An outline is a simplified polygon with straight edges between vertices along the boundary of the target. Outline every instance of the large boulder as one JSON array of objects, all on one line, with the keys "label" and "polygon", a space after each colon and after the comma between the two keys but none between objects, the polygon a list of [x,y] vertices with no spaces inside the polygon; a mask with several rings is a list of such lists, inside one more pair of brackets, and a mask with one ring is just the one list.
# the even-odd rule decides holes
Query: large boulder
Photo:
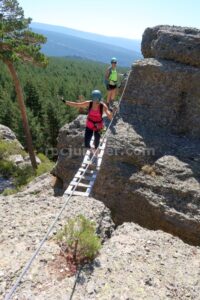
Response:
[{"label": "large boulder", "polygon": [[11,141],[16,140],[16,136],[12,130],[8,127],[4,125],[0,124],[0,139],[8,141]]},{"label": "large boulder", "polygon": [[[120,224],[126,221],[133,221],[150,229],[162,229],[179,236],[187,242],[200,245],[200,190],[199,186],[200,176],[200,122],[200,68],[164,59],[147,58],[133,64],[125,89],[119,113],[111,126],[101,168],[93,188],[93,197],[102,201],[112,210],[112,215],[116,224]],[[72,158],[59,159],[56,168],[57,175],[61,178],[71,180],[82,159]],[[76,145],[82,142],[83,135],[77,134],[77,130],[80,131],[79,124],[74,124],[75,128],[69,133],[60,135],[60,145],[69,143],[69,138]]]},{"label": "large boulder", "polygon": [[[200,117],[200,91],[198,84],[200,73],[197,68],[163,60],[145,59],[135,63],[130,74],[121,106],[120,112],[111,129],[101,169],[93,190],[93,196],[103,201],[112,211],[115,222],[119,225],[125,221],[134,221],[148,228],[161,229],[178,235],[186,241],[195,244],[200,244],[200,213],[200,191],[199,187],[200,173],[200,125],[198,121]],[[162,175],[158,168],[163,160],[165,164],[165,168]],[[183,170],[179,175],[179,169]]]},{"label": "large boulder", "polygon": [[179,62],[190,65],[200,67],[200,30],[193,28],[174,26],[160,25],[162,26],[156,26],[152,28],[147,28],[144,32],[141,45],[142,53],[145,58],[160,58],[169,60],[173,60]]},{"label": "large boulder", "polygon": [[24,148],[19,141],[18,141],[16,136],[14,132],[8,127],[4,125],[0,124],[0,140],[2,140],[6,142],[14,142],[17,148],[21,149],[25,149]]},{"label": "large boulder", "polygon": [[161,231],[153,231],[147,230],[133,223],[126,223],[116,229],[113,235],[104,245],[96,262],[96,266],[88,279],[84,273],[82,280],[75,293],[75,299],[102,300],[113,299],[138,299],[142,300],[169,299],[183,300],[190,299],[199,299],[200,292],[199,269],[200,265],[199,261],[200,249],[195,247],[184,244],[181,240]]},{"label": "large boulder", "polygon": [[152,167],[153,171],[150,173],[146,172],[144,168],[139,172],[132,175],[127,186],[127,191],[131,200],[127,205],[126,210],[130,209],[135,216],[135,221],[151,229],[159,228],[180,236],[183,240],[200,246],[200,187],[198,178],[196,178],[191,166],[173,156],[163,156],[155,162],[155,163]]},{"label": "large boulder", "polygon": [[85,153],[84,142],[84,135],[86,119],[86,115],[79,115],[74,121],[62,127],[59,132],[57,149],[58,153],[58,159],[56,164],[51,173],[55,176],[60,179],[62,184],[63,184],[63,188],[66,188],[68,184],[72,179],[75,173],[79,167]]},{"label": "large boulder", "polygon": [[160,131],[161,126],[164,129],[177,134],[198,137],[200,136],[200,125],[199,121],[200,117],[200,69],[193,67],[184,65],[174,62],[151,58],[153,59],[144,59],[133,64],[131,73],[125,93],[121,108],[121,114],[124,120],[134,125],[136,129],[140,131],[141,135],[144,135],[145,127],[148,131],[148,135],[151,137],[151,132]]}]

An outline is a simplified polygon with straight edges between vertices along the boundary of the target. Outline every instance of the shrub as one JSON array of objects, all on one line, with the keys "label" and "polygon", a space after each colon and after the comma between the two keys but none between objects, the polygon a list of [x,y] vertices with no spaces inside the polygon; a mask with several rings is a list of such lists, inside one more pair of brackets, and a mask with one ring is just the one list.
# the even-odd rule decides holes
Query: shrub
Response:
[{"label": "shrub", "polygon": [[3,177],[7,178],[11,177],[14,172],[15,172],[16,168],[13,162],[9,161],[2,159],[4,160],[0,160],[0,173]]},{"label": "shrub", "polygon": [[0,159],[6,159],[11,155],[20,154],[24,157],[26,153],[20,146],[17,141],[9,141],[0,140]]},{"label": "shrub", "polygon": [[22,168],[17,167],[14,173],[13,174],[14,180],[14,184],[17,188],[18,187],[25,185],[31,181],[35,176],[35,172],[32,167],[31,165],[27,165]]},{"label": "shrub", "polygon": [[141,169],[144,174],[152,176],[156,176],[156,174],[155,167],[150,165],[143,165]]},{"label": "shrub", "polygon": [[39,167],[37,168],[36,172],[36,175],[39,176],[44,173],[49,172],[51,169],[52,171],[52,169],[54,165],[54,163],[49,160],[44,154],[40,153],[37,155],[40,160],[41,160],[41,164],[37,166]]},{"label": "shrub", "polygon": [[74,218],[69,220],[67,224],[58,232],[56,237],[61,247],[62,253],[66,258],[68,265],[72,271],[73,274],[76,270],[75,266],[86,263],[93,260],[97,255],[101,247],[100,238],[96,235],[95,230],[95,223],[87,219],[83,215],[79,215]]},{"label": "shrub", "polygon": [[[3,192],[4,196],[16,193],[24,186],[27,184],[37,176],[39,176],[44,173],[49,172],[53,167],[54,163],[49,160],[44,154],[40,153],[41,154],[38,154],[39,159],[40,157],[41,163],[35,172],[32,168],[31,165],[24,165],[23,167],[19,167],[17,166],[12,162],[5,159],[1,159],[0,162],[0,173],[3,177],[8,178],[12,177],[14,179],[14,183],[15,189],[7,189]],[[0,158],[4,156],[5,157],[15,153],[16,155],[16,148],[13,149],[14,144],[10,144],[8,147],[9,142],[0,141]],[[21,154],[26,153],[25,151],[21,150]],[[5,154],[6,151],[6,156]]]},{"label": "shrub", "polygon": [[4,190],[2,194],[3,196],[7,196],[12,195],[20,191],[20,189],[19,188],[13,189],[8,188]]}]

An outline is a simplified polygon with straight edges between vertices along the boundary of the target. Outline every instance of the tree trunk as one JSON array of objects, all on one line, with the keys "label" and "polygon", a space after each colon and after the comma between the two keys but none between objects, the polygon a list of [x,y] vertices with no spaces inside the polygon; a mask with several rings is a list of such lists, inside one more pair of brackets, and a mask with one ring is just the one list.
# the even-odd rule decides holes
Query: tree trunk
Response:
[{"label": "tree trunk", "polygon": [[20,82],[16,71],[12,62],[8,61],[4,61],[8,68],[11,74],[12,78],[14,82],[16,92],[19,106],[20,108],[22,120],[23,125],[26,139],[27,147],[29,154],[31,162],[33,169],[37,169],[37,165],[34,151],[32,141],[32,139],[29,127],[28,122],[25,104],[24,103],[23,94]]}]

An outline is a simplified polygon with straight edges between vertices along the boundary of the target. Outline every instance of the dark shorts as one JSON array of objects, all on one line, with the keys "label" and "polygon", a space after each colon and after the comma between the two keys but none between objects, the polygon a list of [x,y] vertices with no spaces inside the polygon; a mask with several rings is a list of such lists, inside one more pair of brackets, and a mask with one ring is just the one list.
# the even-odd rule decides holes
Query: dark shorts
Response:
[{"label": "dark shorts", "polygon": [[113,90],[117,88],[117,85],[112,85],[108,84],[107,87],[107,89],[108,91]]}]

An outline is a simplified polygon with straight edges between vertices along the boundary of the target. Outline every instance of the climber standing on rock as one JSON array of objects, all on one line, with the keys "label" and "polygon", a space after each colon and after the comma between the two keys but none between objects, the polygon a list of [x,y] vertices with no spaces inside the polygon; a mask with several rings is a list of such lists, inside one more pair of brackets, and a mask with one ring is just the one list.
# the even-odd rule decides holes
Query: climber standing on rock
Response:
[{"label": "climber standing on rock", "polygon": [[[91,154],[95,154],[96,157],[98,154],[96,150],[98,148],[100,141],[101,133],[104,126],[103,120],[102,116],[104,112],[111,121],[113,114],[109,111],[107,106],[102,100],[102,95],[100,91],[98,90],[93,90],[91,94],[92,100],[87,100],[82,102],[78,102],[68,101],[62,100],[65,104],[73,107],[82,108],[88,108],[88,113],[86,122],[85,137],[85,147],[91,150]],[[92,138],[93,134],[94,136],[94,149],[90,147],[90,142]]]},{"label": "climber standing on rock", "polygon": [[107,105],[110,110],[115,99],[118,85],[118,75],[116,67],[117,61],[117,60],[114,56],[111,60],[111,66],[107,68],[105,75],[105,83],[107,91]]}]

